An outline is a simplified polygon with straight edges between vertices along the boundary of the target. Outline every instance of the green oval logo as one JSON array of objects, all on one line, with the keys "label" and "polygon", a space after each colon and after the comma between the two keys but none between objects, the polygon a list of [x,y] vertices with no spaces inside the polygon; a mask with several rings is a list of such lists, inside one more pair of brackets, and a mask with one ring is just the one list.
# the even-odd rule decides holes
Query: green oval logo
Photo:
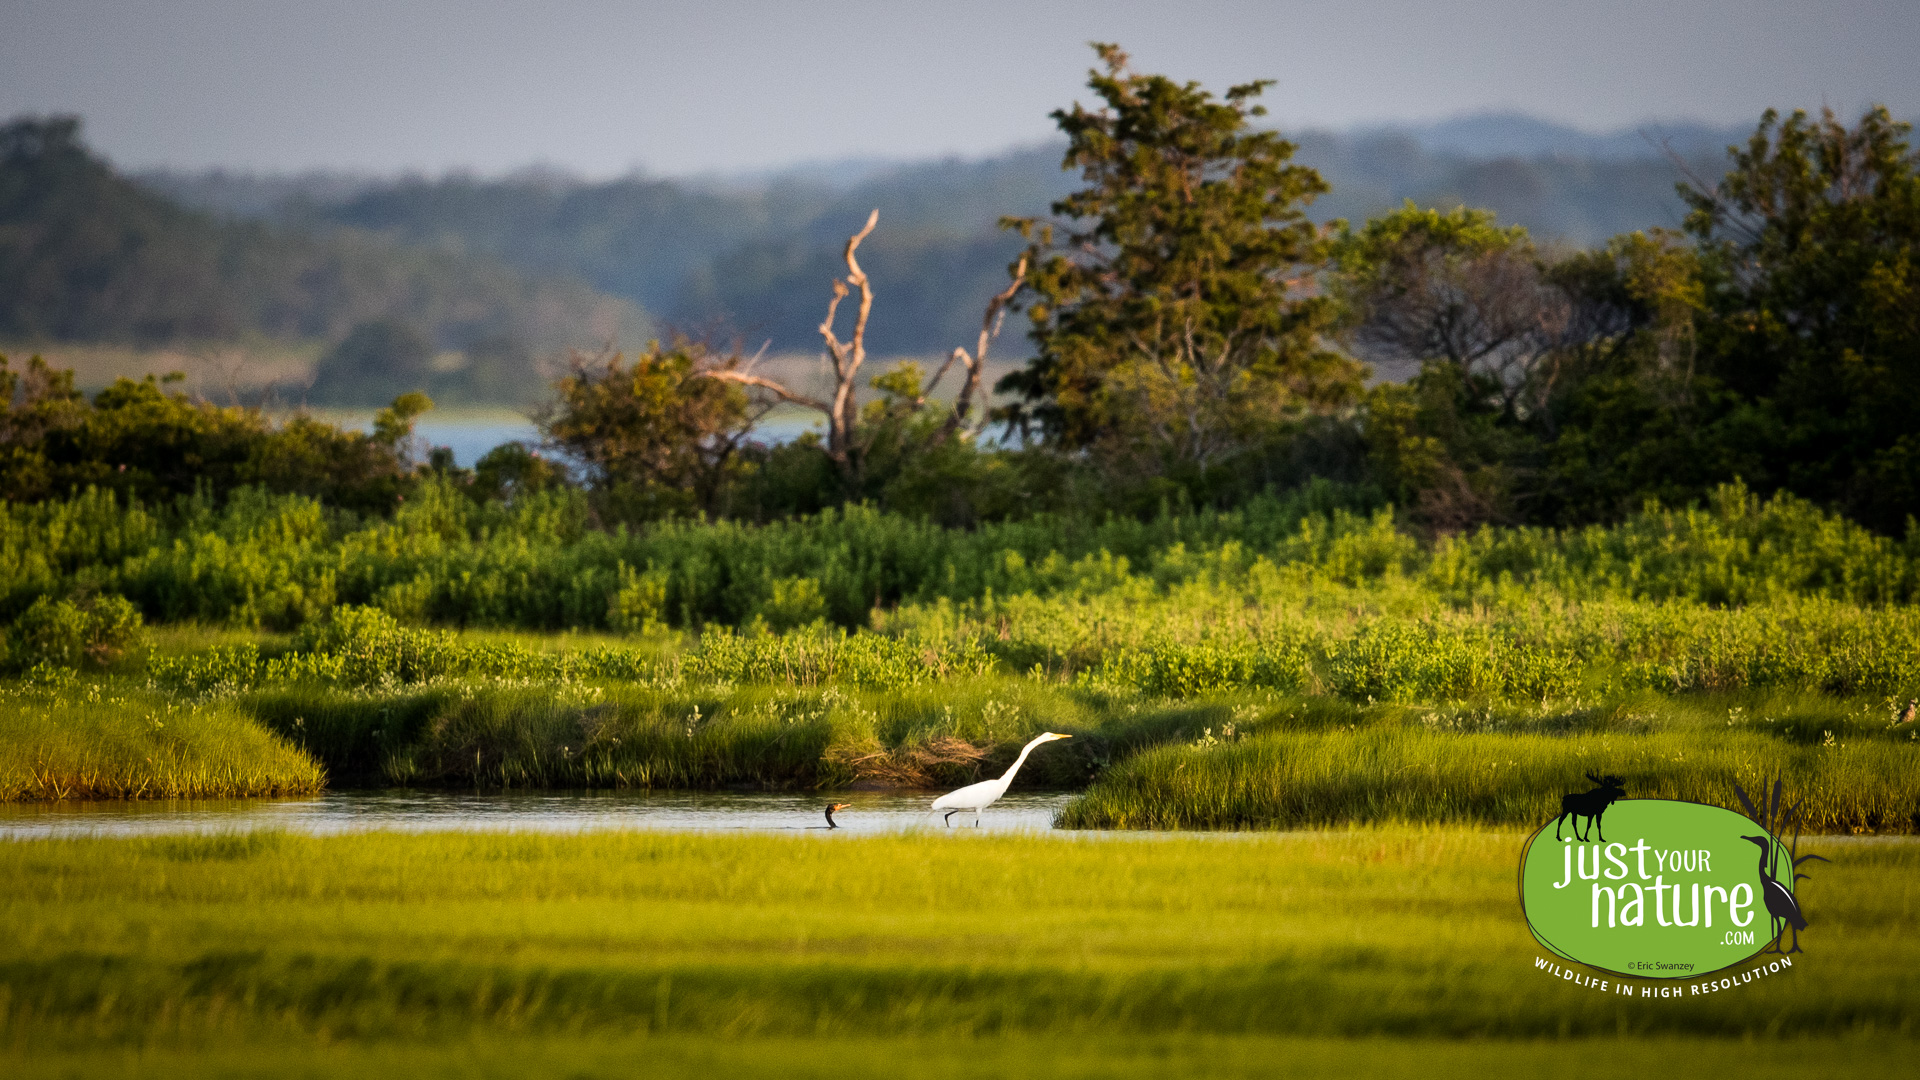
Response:
[{"label": "green oval logo", "polygon": [[1806,925],[1793,898],[1794,862],[1785,845],[1749,817],[1717,806],[1657,799],[1615,801],[1604,812],[1604,831],[1591,821],[1583,831],[1578,820],[1552,822],[1531,836],[1523,856],[1520,878],[1521,901],[1531,931],[1540,944],[1565,959],[1613,973],[1642,978],[1690,978],[1737,964],[1768,948],[1786,925]]}]

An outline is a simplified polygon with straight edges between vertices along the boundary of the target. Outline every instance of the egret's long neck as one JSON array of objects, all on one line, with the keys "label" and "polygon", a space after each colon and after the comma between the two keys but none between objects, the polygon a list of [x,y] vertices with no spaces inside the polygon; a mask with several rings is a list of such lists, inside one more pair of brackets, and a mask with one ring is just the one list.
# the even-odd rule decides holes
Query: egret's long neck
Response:
[{"label": "egret's long neck", "polygon": [[1009,784],[1030,753],[1035,747],[1045,741],[1045,736],[1036,738],[1025,745],[1015,761],[1000,779],[1000,785],[1003,791]]}]

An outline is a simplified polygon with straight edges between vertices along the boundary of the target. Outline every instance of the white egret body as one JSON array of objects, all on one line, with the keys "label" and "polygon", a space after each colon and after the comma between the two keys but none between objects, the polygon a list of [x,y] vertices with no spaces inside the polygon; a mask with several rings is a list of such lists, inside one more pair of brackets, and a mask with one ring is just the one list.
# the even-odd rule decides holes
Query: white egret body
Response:
[{"label": "white egret body", "polygon": [[1016,760],[1002,776],[970,785],[941,796],[931,805],[934,812],[946,811],[945,820],[950,827],[950,818],[955,813],[967,810],[974,811],[977,827],[980,823],[980,813],[1006,793],[1015,775],[1035,747],[1046,742],[1070,738],[1070,735],[1042,733],[1025,745]]}]

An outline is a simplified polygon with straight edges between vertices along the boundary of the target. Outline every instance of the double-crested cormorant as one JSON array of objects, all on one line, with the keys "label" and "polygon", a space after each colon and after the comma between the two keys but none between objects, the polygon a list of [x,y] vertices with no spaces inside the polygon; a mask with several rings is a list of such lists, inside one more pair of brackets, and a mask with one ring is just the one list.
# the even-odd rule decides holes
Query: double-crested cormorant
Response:
[{"label": "double-crested cormorant", "polygon": [[934,812],[946,811],[944,820],[949,827],[952,814],[971,809],[976,814],[976,826],[980,825],[980,813],[1005,794],[1013,778],[1032,750],[1042,743],[1070,738],[1072,736],[1048,732],[1037,736],[1024,747],[1015,762],[1001,777],[967,786],[942,796],[931,805]]},{"label": "double-crested cormorant", "polygon": [[825,809],[826,828],[831,829],[841,828],[834,820],[834,814],[838,811],[849,809],[853,804],[841,803],[829,803]]}]

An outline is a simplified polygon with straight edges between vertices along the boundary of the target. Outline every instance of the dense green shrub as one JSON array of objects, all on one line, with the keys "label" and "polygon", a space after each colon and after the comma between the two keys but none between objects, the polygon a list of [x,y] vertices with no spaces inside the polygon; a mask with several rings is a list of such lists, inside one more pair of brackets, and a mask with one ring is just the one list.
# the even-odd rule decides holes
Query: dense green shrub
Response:
[{"label": "dense green shrub", "polygon": [[1431,608],[1467,608],[1529,596],[1556,600],[1673,599],[1736,607],[1811,596],[1865,605],[1902,605],[1920,598],[1920,534],[1903,542],[1873,534],[1787,495],[1763,501],[1734,485],[1704,508],[1648,509],[1613,527],[1566,530],[1493,527],[1426,545],[1400,531],[1392,514],[1356,515],[1341,507],[1341,493],[1325,484],[1227,511],[1171,512],[1144,520],[1044,516],[959,530],[856,506],[774,523],[668,521],[637,529],[596,530],[587,495],[563,488],[523,491],[509,503],[476,503],[450,478],[427,478],[389,520],[366,522],[306,497],[239,488],[223,504],[201,495],[159,505],[91,490],[66,500],[0,506],[0,611],[23,612],[37,597],[93,589],[126,595],[149,619],[292,629],[342,604],[374,605],[406,623],[546,629],[738,626],[796,627],[820,618],[843,627],[898,626],[897,606],[1016,602],[1018,597],[1169,596],[1192,584],[1269,603],[1356,588],[1375,596],[1406,594]]},{"label": "dense green shrub", "polygon": [[371,435],[347,430],[302,414],[277,424],[258,409],[215,405],[166,387],[178,378],[119,379],[90,398],[75,388],[73,371],[52,371],[36,356],[17,374],[0,355],[0,497],[16,502],[37,502],[99,487],[129,498],[153,500],[206,492],[228,493],[247,485],[315,497],[334,507],[361,512],[389,512],[412,486],[414,470],[404,451],[414,418],[433,406],[422,394],[404,394],[378,416]]},{"label": "dense green shrub", "polygon": [[104,665],[119,657],[141,634],[142,618],[138,610],[125,598],[115,595],[84,597],[78,602],[41,596],[0,635],[0,663],[7,671],[21,671],[43,664],[66,668]]}]

